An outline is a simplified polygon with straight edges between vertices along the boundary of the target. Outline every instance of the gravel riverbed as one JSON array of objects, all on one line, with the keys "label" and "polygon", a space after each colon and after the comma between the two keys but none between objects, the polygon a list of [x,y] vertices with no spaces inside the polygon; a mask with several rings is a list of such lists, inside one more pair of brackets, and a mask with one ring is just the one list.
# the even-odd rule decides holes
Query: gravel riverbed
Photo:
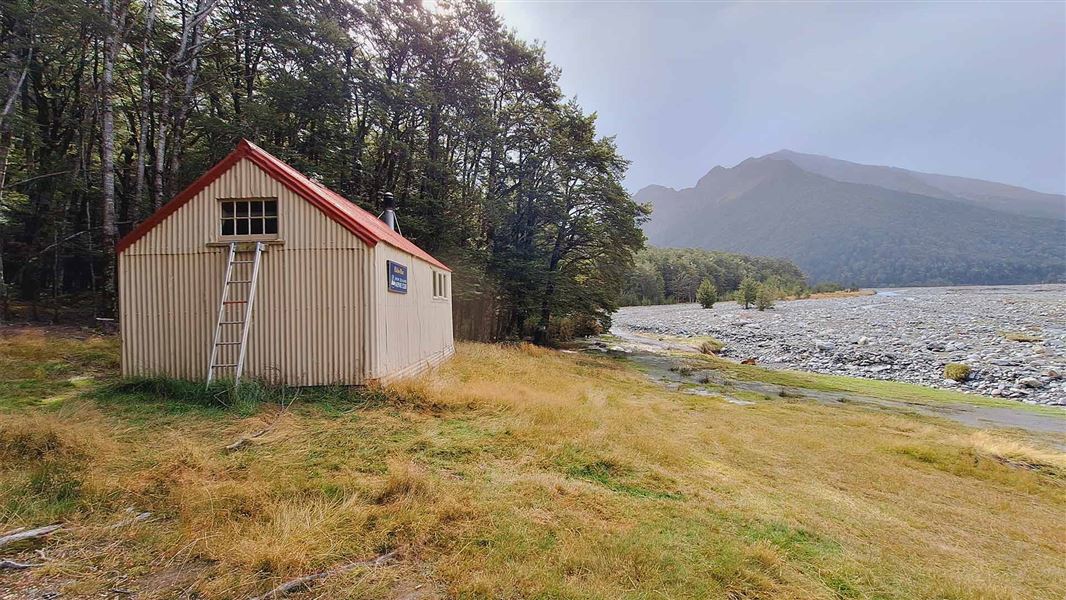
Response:
[{"label": "gravel riverbed", "polygon": [[[903,381],[1037,404],[1066,406],[1066,285],[915,288],[882,289],[873,295],[777,302],[773,309],[762,312],[725,301],[706,311],[695,304],[625,307],[615,313],[611,333],[624,337],[633,333],[657,336],[712,336],[727,344],[721,355],[740,360],[752,358],[766,366],[886,380]],[[943,377],[945,364],[964,363],[972,369],[969,378],[961,383]]]}]

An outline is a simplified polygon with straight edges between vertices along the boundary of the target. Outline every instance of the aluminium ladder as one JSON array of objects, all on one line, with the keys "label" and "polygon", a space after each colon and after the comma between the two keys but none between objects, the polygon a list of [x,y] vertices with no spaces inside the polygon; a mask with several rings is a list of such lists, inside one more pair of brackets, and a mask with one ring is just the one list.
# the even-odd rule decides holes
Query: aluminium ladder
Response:
[{"label": "aluminium ladder", "polygon": [[[239,382],[244,366],[247,350],[247,345],[261,262],[265,246],[262,242],[256,242],[253,249],[239,249],[240,243],[232,241],[229,246],[229,252],[223,287],[206,379],[208,385],[217,378],[219,370],[230,370],[235,385]],[[244,255],[253,254],[252,259],[243,259]],[[246,265],[251,265],[249,274]]]}]

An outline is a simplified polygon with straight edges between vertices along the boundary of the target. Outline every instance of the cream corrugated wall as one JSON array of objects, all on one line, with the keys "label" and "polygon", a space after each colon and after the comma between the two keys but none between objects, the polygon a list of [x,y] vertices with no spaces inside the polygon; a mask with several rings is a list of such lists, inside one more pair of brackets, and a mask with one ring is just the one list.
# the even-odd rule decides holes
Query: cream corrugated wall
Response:
[{"label": "cream corrugated wall", "polygon": [[[245,376],[262,377],[295,385],[357,384],[366,382],[376,355],[369,341],[375,248],[371,248],[247,160],[242,160],[122,253],[119,262],[123,375],[165,375],[198,380],[205,376],[223,280],[228,247],[207,245],[219,241],[220,198],[277,198],[279,207],[279,238],[284,244],[270,245],[263,257],[250,334]],[[250,272],[251,265],[236,266]]]},{"label": "cream corrugated wall", "polygon": [[[374,250],[374,264],[375,278],[379,281],[372,287],[376,299],[372,314],[374,347],[376,355],[373,371],[373,378],[385,380],[412,374],[437,363],[454,353],[451,295],[450,290],[447,299],[433,299],[433,269],[430,264],[407,253],[385,244],[378,244]],[[387,289],[387,263],[388,259],[408,266],[408,294],[391,293]],[[447,284],[451,287],[451,273]]]}]

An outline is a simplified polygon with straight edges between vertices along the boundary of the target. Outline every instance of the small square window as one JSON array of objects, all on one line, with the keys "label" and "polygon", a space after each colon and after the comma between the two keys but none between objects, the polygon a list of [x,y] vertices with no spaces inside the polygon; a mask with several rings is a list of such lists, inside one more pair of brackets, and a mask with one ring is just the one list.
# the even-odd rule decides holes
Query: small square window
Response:
[{"label": "small square window", "polygon": [[276,236],[278,232],[278,209],[277,200],[222,200],[221,205],[222,216],[220,231],[222,236],[260,236],[265,235]]}]

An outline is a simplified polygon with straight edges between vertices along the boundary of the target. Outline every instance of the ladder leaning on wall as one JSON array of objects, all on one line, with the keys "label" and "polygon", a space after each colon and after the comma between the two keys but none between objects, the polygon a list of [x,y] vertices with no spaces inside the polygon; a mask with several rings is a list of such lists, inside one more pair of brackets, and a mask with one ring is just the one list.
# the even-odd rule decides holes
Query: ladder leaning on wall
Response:
[{"label": "ladder leaning on wall", "polygon": [[[231,373],[235,385],[239,383],[245,363],[248,338],[262,257],[265,247],[262,242],[255,242],[253,249],[242,249],[240,243],[232,242],[229,246],[228,258],[206,379],[207,385],[219,377],[219,371]],[[247,265],[251,266],[249,275]],[[245,258],[251,253],[251,258]]]}]

